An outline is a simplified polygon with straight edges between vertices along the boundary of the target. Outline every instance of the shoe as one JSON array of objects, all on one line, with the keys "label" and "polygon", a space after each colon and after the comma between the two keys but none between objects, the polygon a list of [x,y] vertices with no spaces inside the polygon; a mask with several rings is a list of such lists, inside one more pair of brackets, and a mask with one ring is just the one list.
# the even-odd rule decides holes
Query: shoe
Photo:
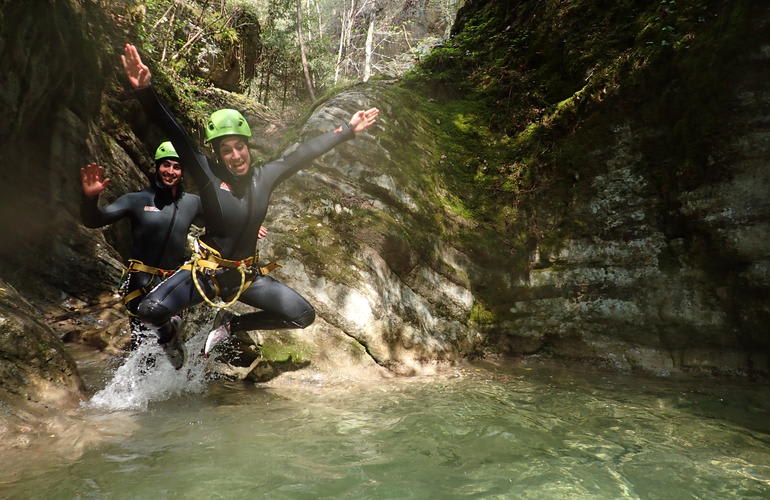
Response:
[{"label": "shoe", "polygon": [[181,344],[179,329],[179,325],[181,322],[181,318],[175,316],[170,319],[174,332],[172,339],[168,342],[163,344],[159,344],[165,353],[169,361],[174,368],[178,370],[183,366],[185,359],[185,354]]},{"label": "shoe", "polygon": [[206,341],[203,352],[203,357],[208,357],[209,354],[218,343],[230,337],[230,321],[234,314],[223,309],[220,310],[215,319],[212,326],[213,328],[208,335]]}]

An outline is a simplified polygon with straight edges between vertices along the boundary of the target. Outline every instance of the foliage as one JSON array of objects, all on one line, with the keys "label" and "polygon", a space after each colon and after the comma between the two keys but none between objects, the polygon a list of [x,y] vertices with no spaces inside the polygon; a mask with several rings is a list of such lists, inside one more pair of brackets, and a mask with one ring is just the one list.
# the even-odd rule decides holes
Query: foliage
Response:
[{"label": "foliage", "polygon": [[248,2],[238,1],[185,0],[147,0],[141,4],[141,16],[137,16],[138,24],[137,28],[142,40],[142,49],[162,67],[185,76],[200,76],[201,62],[207,58],[233,48],[249,30],[259,29],[259,24]]},{"label": "foliage", "polygon": [[[729,97],[724,81],[729,79],[742,48],[758,30],[751,30],[751,1],[683,0],[596,2],[518,1],[513,9],[509,2],[469,1],[458,16],[453,37],[431,52],[416,69],[405,76],[402,87],[431,98],[420,104],[437,118],[441,154],[436,170],[447,190],[443,200],[448,211],[487,227],[494,227],[522,268],[547,265],[568,238],[592,237],[592,232],[575,207],[593,194],[592,174],[600,170],[614,142],[613,126],[631,121],[656,132],[640,138],[649,181],[671,213],[676,213],[676,193],[727,174],[709,159],[723,138],[722,118],[729,110]],[[493,294],[487,297],[477,295],[478,307],[501,313],[507,307]],[[677,231],[678,221],[661,221],[664,231]],[[473,245],[472,236],[463,236],[464,245]],[[540,261],[529,259],[537,247]]]},{"label": "foliage", "polygon": [[[725,100],[714,92],[729,68],[724,63],[715,71],[716,61],[730,61],[741,29],[747,21],[745,2],[726,3],[714,0],[663,0],[650,4],[627,0],[610,5],[591,2],[521,2],[517,10],[498,2],[475,2],[467,17],[460,14],[455,36],[425,58],[420,68],[408,76],[406,84],[438,97],[442,105],[456,108],[451,135],[472,136],[460,149],[450,147],[446,162],[462,166],[461,177],[475,182],[498,202],[511,206],[513,212],[524,214],[536,238],[557,229],[545,221],[568,219],[570,196],[564,196],[565,203],[560,208],[539,200],[543,192],[568,192],[578,174],[594,161],[588,157],[592,144],[610,132],[603,126],[622,108],[623,113],[633,112],[639,120],[673,124],[664,146],[666,152],[688,164],[700,163],[718,129],[718,110]],[[675,144],[691,145],[683,150],[675,148]],[[549,216],[535,215],[536,208]],[[462,108],[475,108],[474,112],[463,112]]]},{"label": "foliage", "polygon": [[[129,0],[135,2],[129,10],[141,39],[141,51],[174,79],[186,79],[191,85],[211,85],[231,91],[244,92],[263,104],[286,110],[307,105],[308,95],[300,56],[296,14],[298,2],[302,9],[302,29],[313,86],[317,94],[323,94],[336,85],[360,81],[366,56],[364,48],[369,21],[376,25],[371,65],[374,74],[397,74],[424,54],[427,46],[422,40],[437,40],[447,32],[459,4],[458,0],[444,0],[426,3],[417,13],[409,0],[389,0],[381,2],[370,0],[270,0],[263,2],[243,0]],[[410,17],[421,19],[418,28]]]}]

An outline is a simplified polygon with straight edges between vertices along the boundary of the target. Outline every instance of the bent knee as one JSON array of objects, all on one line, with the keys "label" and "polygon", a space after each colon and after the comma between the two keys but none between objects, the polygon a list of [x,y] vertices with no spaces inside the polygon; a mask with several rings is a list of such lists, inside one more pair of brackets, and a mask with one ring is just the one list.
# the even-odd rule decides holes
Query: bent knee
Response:
[{"label": "bent knee", "polygon": [[161,325],[167,322],[171,315],[171,311],[159,301],[150,299],[144,299],[139,305],[137,309],[137,314],[142,321],[149,323],[155,326]]},{"label": "bent knee", "polygon": [[293,319],[292,322],[299,328],[305,328],[311,325],[314,321],[316,316],[314,308],[312,306],[308,306],[309,308],[299,316]]}]

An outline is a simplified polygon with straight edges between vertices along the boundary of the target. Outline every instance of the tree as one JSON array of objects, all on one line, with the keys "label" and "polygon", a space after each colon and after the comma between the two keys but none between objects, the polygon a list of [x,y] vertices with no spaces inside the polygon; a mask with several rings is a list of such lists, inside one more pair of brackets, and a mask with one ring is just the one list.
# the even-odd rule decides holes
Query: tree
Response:
[{"label": "tree", "polygon": [[297,36],[300,49],[302,65],[303,69],[308,92],[312,101],[316,100],[309,68],[306,55],[306,49],[303,37],[302,28],[302,0],[296,0],[296,24]]},{"label": "tree", "polygon": [[375,14],[371,14],[370,18],[365,45],[365,56],[363,80],[364,82],[368,81],[371,75],[371,69],[373,49],[373,40],[375,21]]},{"label": "tree", "polygon": [[343,55],[349,43],[353,24],[353,19],[355,15],[355,0],[350,0],[350,9],[342,9],[342,15],[341,26],[338,49],[337,60],[335,67],[334,83],[338,83],[339,76],[342,70]]}]

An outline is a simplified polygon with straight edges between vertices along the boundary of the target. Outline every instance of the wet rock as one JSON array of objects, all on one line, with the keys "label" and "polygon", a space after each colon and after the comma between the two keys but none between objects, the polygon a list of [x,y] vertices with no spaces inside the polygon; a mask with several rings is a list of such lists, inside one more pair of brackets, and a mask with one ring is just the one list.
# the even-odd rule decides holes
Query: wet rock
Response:
[{"label": "wet rock", "polygon": [[40,321],[38,312],[7,282],[0,280],[0,352],[4,353],[0,359],[0,405],[4,409],[0,414],[0,447],[27,447],[38,431],[56,412],[77,406],[82,395],[83,386],[74,362],[64,349],[57,335],[46,325]]}]

